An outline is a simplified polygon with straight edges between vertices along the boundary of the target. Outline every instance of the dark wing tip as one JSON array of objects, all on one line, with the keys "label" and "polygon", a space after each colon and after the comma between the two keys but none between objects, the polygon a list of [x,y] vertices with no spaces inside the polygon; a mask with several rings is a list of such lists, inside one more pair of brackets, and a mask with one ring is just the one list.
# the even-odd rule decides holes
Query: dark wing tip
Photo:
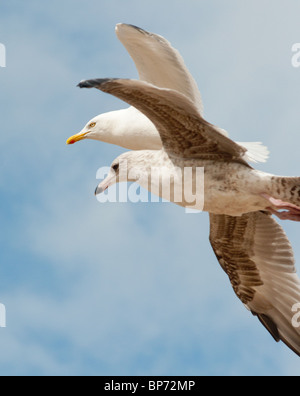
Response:
[{"label": "dark wing tip", "polygon": [[134,29],[139,31],[141,33],[149,35],[149,34],[150,33],[145,30],[137,26],[132,24],[128,24],[128,26]]},{"label": "dark wing tip", "polygon": [[77,86],[80,88],[98,88],[102,86],[106,83],[112,81],[117,80],[115,79],[110,78],[106,78],[104,79],[98,79],[84,80],[80,82]]},{"label": "dark wing tip", "polygon": [[122,23],[119,25],[123,26],[122,25],[136,30],[143,34],[149,35],[150,33],[143,29],[135,25],[131,24]]},{"label": "dark wing tip", "polygon": [[261,323],[269,332],[276,342],[280,342],[281,341],[281,337],[279,333],[277,325],[275,324],[271,318],[266,315],[262,314],[258,314],[252,311],[252,314],[257,317]]}]

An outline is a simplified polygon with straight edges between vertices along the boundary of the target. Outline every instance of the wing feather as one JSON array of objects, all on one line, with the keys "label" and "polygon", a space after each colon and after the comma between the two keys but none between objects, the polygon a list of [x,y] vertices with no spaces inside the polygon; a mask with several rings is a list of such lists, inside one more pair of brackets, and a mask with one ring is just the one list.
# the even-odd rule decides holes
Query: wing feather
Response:
[{"label": "wing feather", "polygon": [[259,318],[260,322],[264,325],[276,341],[282,341],[300,356],[300,328],[293,327],[293,306],[300,303],[300,282],[296,272],[293,251],[290,243],[282,228],[268,213],[260,212],[255,212],[238,217],[210,214],[210,222],[211,226],[210,241],[214,251],[223,269],[228,275],[235,293],[252,313]]},{"label": "wing feather", "polygon": [[172,89],[182,93],[194,103],[201,115],[203,114],[203,105],[201,95],[196,82],[186,66],[184,61],[178,50],[172,47],[169,41],[163,37],[154,33],[150,33],[136,26],[125,24],[117,24],[116,31],[117,36],[127,50],[136,65],[140,79],[159,87]]}]

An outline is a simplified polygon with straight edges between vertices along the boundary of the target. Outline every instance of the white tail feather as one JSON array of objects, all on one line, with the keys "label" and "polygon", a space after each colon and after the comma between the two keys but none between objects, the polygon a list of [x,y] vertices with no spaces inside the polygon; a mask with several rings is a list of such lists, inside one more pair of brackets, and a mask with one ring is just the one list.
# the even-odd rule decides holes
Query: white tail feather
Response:
[{"label": "white tail feather", "polygon": [[267,147],[265,146],[260,142],[237,142],[239,145],[247,149],[247,151],[245,155],[244,154],[244,158],[246,161],[255,162],[253,163],[261,162],[265,163],[269,157],[270,152],[269,151]]},{"label": "white tail feather", "polygon": [[[243,158],[247,161],[256,163],[260,162],[264,163],[267,162],[270,153],[267,147],[265,146],[260,142],[235,142],[239,145],[246,149],[247,151]],[[217,127],[215,127],[218,131],[218,132],[224,136],[229,138],[229,133],[225,130],[221,128]]]}]

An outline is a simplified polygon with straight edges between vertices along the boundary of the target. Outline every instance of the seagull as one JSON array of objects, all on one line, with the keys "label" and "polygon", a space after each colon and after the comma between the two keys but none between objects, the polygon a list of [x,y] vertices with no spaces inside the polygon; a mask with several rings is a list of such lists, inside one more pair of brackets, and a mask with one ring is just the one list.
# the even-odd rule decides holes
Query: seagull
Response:
[{"label": "seagull", "polygon": [[[140,80],[118,79],[94,79],[80,82],[79,88],[95,88],[113,95],[135,107],[151,120],[159,132],[164,147],[160,150],[149,150],[131,151],[124,153],[113,162],[107,178],[100,183],[96,190],[96,194],[100,194],[113,184],[123,181],[134,181],[149,189],[153,186],[160,195],[160,178],[156,187],[146,182],[152,167],[160,168],[162,177],[173,170],[203,167],[205,177],[203,210],[210,213],[210,243],[222,268],[226,273],[237,296],[251,313],[256,316],[277,342],[282,341],[300,357],[300,327],[295,321],[295,308],[300,304],[300,281],[295,268],[295,261],[292,247],[284,231],[271,215],[274,214],[283,219],[300,221],[300,177],[282,177],[255,170],[244,159],[245,149],[220,133],[219,129],[205,120],[200,114],[194,102],[181,93],[171,89],[161,88]],[[127,167],[125,175],[121,168],[125,162]],[[185,207],[185,202],[174,202]]]},{"label": "seagull", "polygon": [[[201,95],[196,82],[187,68],[181,55],[164,37],[146,31],[136,26],[125,24],[117,24],[115,30],[118,38],[125,47],[136,65],[140,80],[147,82],[162,88],[167,88],[179,91],[193,102],[203,117],[203,105]],[[138,150],[145,149],[158,150],[162,148],[162,143],[158,131],[150,120],[134,107],[129,108],[98,115],[88,122],[81,132],[69,138],[66,144],[73,144],[84,139],[92,139],[117,145],[130,150]],[[254,162],[266,162],[269,155],[268,149],[259,142],[244,142],[239,144],[247,149],[245,153],[245,159]],[[220,129],[220,133],[229,136],[225,130]]]}]

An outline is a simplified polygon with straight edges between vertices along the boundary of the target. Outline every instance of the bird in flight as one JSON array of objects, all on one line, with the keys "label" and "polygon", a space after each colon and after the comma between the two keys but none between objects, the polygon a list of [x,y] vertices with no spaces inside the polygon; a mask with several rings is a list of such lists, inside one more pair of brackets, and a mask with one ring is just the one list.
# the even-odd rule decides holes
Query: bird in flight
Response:
[{"label": "bird in flight", "polygon": [[[153,192],[161,195],[161,181],[164,177],[177,172],[182,176],[186,167],[193,170],[189,180],[177,178],[174,182],[174,187],[188,183],[193,185],[196,168],[203,168],[205,178],[203,210],[210,214],[210,242],[220,264],[228,276],[234,291],[243,304],[257,317],[277,342],[282,341],[300,357],[300,328],[294,325],[294,306],[300,303],[300,280],[296,273],[294,255],[291,245],[284,231],[272,216],[294,221],[300,221],[300,177],[282,177],[259,171],[250,166],[248,161],[252,159],[265,161],[267,155],[265,148],[257,144],[253,157],[246,145],[235,143],[224,131],[203,119],[202,101],[191,76],[188,80],[190,84],[185,92],[185,86],[176,85],[180,79],[166,84],[159,80],[151,79],[147,73],[147,78],[140,72],[140,80],[122,79],[96,79],[83,81],[78,85],[82,88],[95,88],[115,96],[132,106],[124,111],[122,115],[124,123],[116,140],[102,139],[98,133],[97,139],[117,144],[122,134],[131,133],[127,113],[135,114],[141,125],[147,119],[148,126],[160,139],[160,147],[152,146],[146,132],[145,141],[138,150],[125,153],[113,161],[108,177],[95,189],[97,195],[116,183],[124,181],[136,181]],[[135,54],[138,70],[157,68],[155,57],[151,57],[149,66],[147,62],[147,56],[139,58]],[[128,26],[129,31],[134,30],[163,44],[157,44],[158,48],[170,45],[166,40],[136,27]],[[124,40],[129,53],[138,53],[136,43],[128,44],[130,35]],[[111,134],[113,125],[112,120],[121,113],[114,114],[108,113],[109,122],[104,126]],[[171,47],[170,54],[177,55],[175,59],[170,55],[169,63],[175,62],[175,71],[179,71],[175,61],[181,59],[180,55]],[[161,177],[150,183],[153,166],[159,170]],[[182,206],[188,206],[183,197],[181,201],[172,201]],[[134,150],[130,143],[120,145]],[[126,173],[122,172],[122,166],[126,162]],[[184,69],[185,76],[189,73]]]}]

